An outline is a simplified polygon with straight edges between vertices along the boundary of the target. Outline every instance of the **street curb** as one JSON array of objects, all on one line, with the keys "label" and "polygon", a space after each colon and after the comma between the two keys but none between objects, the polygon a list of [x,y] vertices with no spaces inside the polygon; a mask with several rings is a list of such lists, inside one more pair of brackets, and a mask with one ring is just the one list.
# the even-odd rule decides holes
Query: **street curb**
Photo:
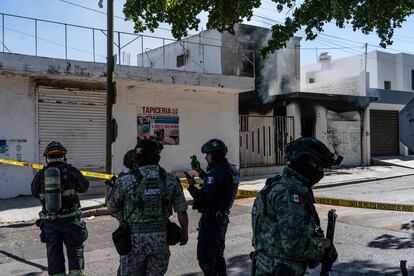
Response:
[{"label": "street curb", "polygon": [[343,186],[349,185],[362,183],[369,182],[378,181],[396,178],[409,176],[413,176],[414,174],[414,173],[410,173],[410,174],[401,175],[393,176],[378,178],[377,177],[370,179],[365,179],[353,180],[344,182],[327,184],[322,185],[313,187],[314,191],[316,189],[330,188],[334,187]]},{"label": "street curb", "polygon": [[[414,176],[414,172],[409,174],[393,176],[380,178],[364,179],[354,180],[343,182],[327,184],[319,186],[314,186],[313,189],[316,190],[335,187],[350,185],[363,183],[384,180],[409,176]],[[101,204],[99,205],[82,208],[82,218],[86,218],[94,216],[95,217],[101,216],[110,215],[107,208]],[[12,226],[13,227],[20,227],[31,226],[35,224],[34,220],[28,220],[30,221],[6,222],[4,225],[0,224],[0,229],[4,227]],[[186,200],[188,205],[192,205],[193,200]],[[237,199],[248,198],[248,196],[238,196]]]},{"label": "street curb", "polygon": [[[99,205],[82,208],[82,213],[81,218],[96,217],[110,215],[108,209],[102,204]],[[0,224],[0,229],[3,228],[11,228],[11,227],[15,228],[31,226],[35,225],[35,220],[30,220],[26,221],[6,222],[4,224]],[[190,200],[186,200],[186,201],[189,206],[192,205],[193,201],[191,198]]]}]

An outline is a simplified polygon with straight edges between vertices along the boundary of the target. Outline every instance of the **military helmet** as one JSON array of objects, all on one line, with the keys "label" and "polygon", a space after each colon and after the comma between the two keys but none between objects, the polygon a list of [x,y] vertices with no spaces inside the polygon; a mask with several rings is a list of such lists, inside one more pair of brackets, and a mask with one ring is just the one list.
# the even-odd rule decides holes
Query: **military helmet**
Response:
[{"label": "military helmet", "polygon": [[224,155],[226,155],[228,151],[226,146],[222,140],[215,138],[210,140],[204,144],[203,145],[201,149],[201,152],[205,154],[208,153],[220,153]]},{"label": "military helmet", "polygon": [[341,155],[336,155],[327,148],[325,144],[314,138],[300,138],[293,141],[287,145],[285,153],[285,157],[287,161],[293,162],[297,161],[300,157],[305,156],[309,156],[313,158],[321,164],[325,168],[331,168],[332,166],[339,165],[343,159]]},{"label": "military helmet", "polygon": [[143,139],[145,140],[140,140],[137,144],[135,148],[136,154],[136,158],[137,160],[141,165],[158,163],[158,162],[160,158],[160,154],[163,148],[163,145],[159,142],[151,140]]},{"label": "military helmet", "polygon": [[136,150],[134,149],[130,149],[132,150],[127,151],[125,155],[124,156],[123,160],[123,164],[126,168],[131,169],[133,169],[134,165],[136,162]]},{"label": "military helmet", "polygon": [[44,157],[57,156],[63,156],[65,155],[67,151],[65,147],[60,143],[55,141],[53,141],[47,145],[44,151],[43,155]]}]

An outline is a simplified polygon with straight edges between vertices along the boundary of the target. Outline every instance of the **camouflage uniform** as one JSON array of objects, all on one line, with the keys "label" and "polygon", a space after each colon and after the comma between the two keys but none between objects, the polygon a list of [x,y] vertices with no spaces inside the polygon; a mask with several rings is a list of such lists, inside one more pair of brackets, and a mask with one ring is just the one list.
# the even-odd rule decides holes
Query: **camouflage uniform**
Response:
[{"label": "camouflage uniform", "polygon": [[[254,275],[261,275],[304,275],[308,262],[317,261],[322,259],[324,252],[322,241],[323,237],[316,234],[315,216],[312,210],[313,198],[312,190],[305,185],[309,180],[287,166],[282,175],[277,177],[259,193],[255,201],[252,212],[253,240],[253,245],[255,249],[255,264]],[[274,271],[282,268],[289,270],[291,272],[281,272],[275,273]]]},{"label": "camouflage uniform", "polygon": [[[127,217],[132,211],[133,213],[128,220],[128,224],[131,228],[132,248],[131,252],[125,256],[121,256],[121,261],[119,271],[119,275],[164,275],[168,268],[170,253],[166,238],[166,229],[163,231],[142,233],[139,229],[139,224],[137,223],[136,210],[133,212],[133,203],[127,201],[131,200],[131,194],[134,186],[137,185],[137,179],[132,172],[117,179],[116,184],[117,188],[114,191],[108,203],[109,212],[120,221]],[[167,172],[165,181],[167,186],[167,195],[170,206],[169,213],[165,219],[165,222],[172,213],[172,208],[177,212],[185,212],[187,209],[187,205],[179,179],[173,175]],[[156,165],[147,165],[138,169],[140,174],[144,177],[155,178],[160,178],[160,167]]]}]

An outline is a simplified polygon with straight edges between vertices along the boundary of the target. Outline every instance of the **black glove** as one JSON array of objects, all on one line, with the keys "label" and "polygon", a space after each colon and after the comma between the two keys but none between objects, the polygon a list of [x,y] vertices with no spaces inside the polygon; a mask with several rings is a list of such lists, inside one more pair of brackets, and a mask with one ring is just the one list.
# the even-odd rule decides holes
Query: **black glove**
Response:
[{"label": "black glove", "polygon": [[196,156],[194,155],[190,157],[191,159],[191,168],[197,172],[201,171],[201,169],[200,162],[198,161]]},{"label": "black glove", "polygon": [[114,176],[112,178],[107,180],[103,183],[106,183],[104,184],[112,188],[115,186],[115,182],[117,178],[118,177]]},{"label": "black glove", "polygon": [[186,172],[184,172],[185,175],[187,179],[189,185],[195,185],[196,183],[196,182],[193,176],[190,175]]}]

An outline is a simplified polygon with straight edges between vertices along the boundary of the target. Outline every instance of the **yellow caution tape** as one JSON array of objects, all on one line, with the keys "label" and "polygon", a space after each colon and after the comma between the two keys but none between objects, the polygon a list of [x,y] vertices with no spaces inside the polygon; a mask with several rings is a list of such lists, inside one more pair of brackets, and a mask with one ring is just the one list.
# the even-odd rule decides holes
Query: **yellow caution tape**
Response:
[{"label": "yellow caution tape", "polygon": [[39,170],[43,168],[43,165],[27,163],[28,162],[22,162],[11,160],[4,159],[0,159],[0,163],[4,163],[5,164],[19,166],[28,167],[36,169],[40,169]]},{"label": "yellow caution tape", "polygon": [[414,205],[402,204],[387,203],[377,202],[361,201],[342,199],[332,198],[316,197],[315,200],[317,204],[331,205],[347,207],[358,208],[370,209],[383,210],[393,211],[410,212],[414,212]]},{"label": "yellow caution tape", "polygon": [[[378,202],[360,201],[343,199],[331,198],[319,197],[315,197],[315,202],[319,204],[328,205],[357,208],[371,209],[382,210],[397,211],[410,212],[414,212],[414,205],[401,204],[387,203]],[[35,169],[41,169],[45,166],[42,165],[25,162],[4,159],[0,159],[0,163],[11,165],[34,168]],[[102,179],[110,179],[114,176],[112,174],[98,173],[94,172],[82,171],[80,172],[85,176],[92,177]],[[237,192],[237,196],[246,197],[256,197],[258,192],[254,190],[247,190],[239,189]],[[185,181],[181,180],[181,182],[183,189],[188,189],[189,184]],[[200,185],[196,184],[196,188],[200,189]]]},{"label": "yellow caution tape", "polygon": [[256,197],[258,192],[253,190],[246,190],[238,189],[237,194],[237,196],[248,197]]},{"label": "yellow caution tape", "polygon": [[[17,161],[4,159],[0,159],[0,163],[4,163],[5,164],[19,166],[23,167],[27,167],[37,169],[39,170],[43,168],[45,166],[38,164],[34,164],[26,162]],[[82,171],[80,172],[85,176],[103,179],[110,179],[114,176],[111,174],[98,173],[94,172]]]}]

